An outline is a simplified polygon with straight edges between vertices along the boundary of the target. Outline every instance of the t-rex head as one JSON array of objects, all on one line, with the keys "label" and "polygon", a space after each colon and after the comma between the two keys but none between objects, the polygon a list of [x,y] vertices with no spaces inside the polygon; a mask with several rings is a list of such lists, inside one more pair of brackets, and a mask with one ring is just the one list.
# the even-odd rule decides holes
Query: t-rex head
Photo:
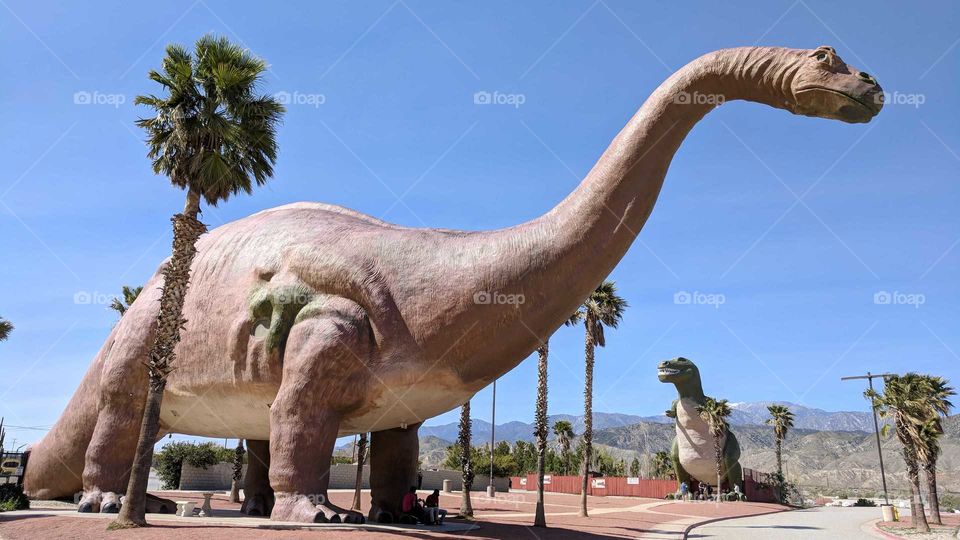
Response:
[{"label": "t-rex head", "polygon": [[850,123],[863,123],[868,122],[879,113],[883,105],[883,91],[875,79],[867,73],[848,65],[838,56],[833,48],[828,46],[821,46],[811,51],[800,51],[800,56],[793,66],[796,70],[792,78],[785,108],[796,114],[839,120]]},{"label": "t-rex head", "polygon": [[681,386],[688,382],[698,381],[700,376],[699,371],[695,364],[691,361],[682,357],[661,362],[658,366],[658,378],[661,382],[670,383]]}]

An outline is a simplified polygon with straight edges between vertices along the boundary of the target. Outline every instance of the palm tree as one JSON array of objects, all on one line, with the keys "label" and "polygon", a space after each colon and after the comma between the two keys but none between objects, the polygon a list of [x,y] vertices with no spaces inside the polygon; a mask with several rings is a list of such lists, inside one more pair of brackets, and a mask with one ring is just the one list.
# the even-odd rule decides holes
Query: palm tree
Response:
[{"label": "palm tree", "polygon": [[144,526],[146,488],[167,376],[171,370],[184,321],[182,312],[197,240],[207,229],[198,219],[202,197],[212,207],[238,193],[251,193],[254,185],[263,185],[272,175],[277,154],[276,129],[285,108],[273,98],[255,93],[267,63],[224,38],[205,36],[196,42],[194,55],[181,45],[168,45],[160,72],[151,69],[149,78],[162,86],[167,95],[162,97],[152,95],[138,96],[134,103],[155,109],[154,117],[138,119],[136,124],[148,133],[148,154],[155,173],[166,175],[174,186],[187,190],[184,211],[173,216],[173,253],[165,268],[155,340],[146,359],[149,375],[149,385],[139,439],[124,503],[114,527]]},{"label": "palm tree", "polygon": [[534,527],[546,527],[544,501],[545,456],[547,443],[548,423],[547,413],[548,406],[547,395],[548,389],[547,380],[548,368],[549,340],[543,342],[537,350],[538,354],[538,383],[536,409],[535,414],[534,433],[536,441],[537,463],[537,501]]},{"label": "palm tree", "polygon": [[935,524],[942,525],[937,488],[936,467],[941,451],[939,443],[939,439],[943,432],[941,417],[947,415],[952,407],[949,397],[955,394],[953,388],[949,387],[947,381],[937,376],[924,375],[925,389],[926,396],[924,402],[928,419],[921,427],[918,440],[918,457],[926,478],[928,499],[930,508],[930,521]]},{"label": "palm tree", "polygon": [[616,328],[628,306],[627,302],[616,294],[615,284],[610,281],[604,281],[598,286],[565,323],[570,326],[583,322],[585,329],[585,380],[584,401],[585,405],[583,438],[585,455],[582,464],[581,499],[580,515],[587,518],[587,495],[589,471],[592,453],[592,401],[594,358],[595,347],[605,347],[604,326]]},{"label": "palm tree", "polygon": [[236,503],[240,502],[239,493],[239,486],[243,476],[243,460],[245,452],[243,441],[243,439],[239,439],[235,449],[231,487],[229,498],[230,502]]},{"label": "palm tree", "polygon": [[[882,394],[868,389],[864,394],[872,401],[882,417],[893,417],[895,433],[901,444],[903,457],[911,487],[912,496],[911,503],[911,517],[914,528],[921,532],[929,532],[929,526],[924,512],[919,479],[920,453],[922,449],[922,429],[929,419],[927,406],[924,402],[928,395],[928,384],[924,377],[915,373],[909,373],[903,376],[893,375],[886,378]],[[884,426],[884,432],[888,431],[888,426]]]},{"label": "palm tree", "polygon": [[697,407],[697,411],[702,419],[707,423],[710,432],[714,439],[715,460],[717,479],[717,488],[716,492],[718,502],[720,499],[720,491],[723,463],[723,447],[724,439],[728,429],[728,423],[727,419],[732,412],[726,399],[716,400],[709,397],[705,397],[704,404]]},{"label": "palm tree", "polygon": [[115,296],[110,306],[110,308],[116,311],[122,317],[142,291],[143,287],[141,286],[133,288],[129,286],[122,286],[122,293],[123,299]]},{"label": "palm tree", "polygon": [[7,340],[14,327],[9,321],[0,317],[0,341],[4,341]]},{"label": "palm tree", "polygon": [[460,456],[462,476],[462,495],[460,511],[460,517],[470,518],[474,515],[471,502],[470,493],[474,476],[472,465],[470,402],[468,400],[461,408],[461,414],[459,426],[458,443],[460,452]]},{"label": "palm tree", "polygon": [[771,405],[767,407],[771,416],[764,422],[768,425],[773,426],[775,435],[775,450],[778,475],[783,476],[782,457],[782,444],[786,436],[789,429],[793,427],[794,414],[785,405]]},{"label": "palm tree", "polygon": [[556,437],[557,448],[564,461],[564,475],[569,474],[570,460],[570,449],[572,442],[576,435],[569,421],[559,420],[553,424],[553,432]]},{"label": "palm tree", "polygon": [[673,470],[673,463],[670,454],[665,451],[657,451],[653,457],[654,477],[661,479],[668,479],[671,477]]},{"label": "palm tree", "polygon": [[362,433],[359,437],[357,445],[357,468],[355,482],[355,488],[352,509],[359,512],[361,508],[361,495],[363,468],[365,460],[367,448],[368,437],[368,433]]}]

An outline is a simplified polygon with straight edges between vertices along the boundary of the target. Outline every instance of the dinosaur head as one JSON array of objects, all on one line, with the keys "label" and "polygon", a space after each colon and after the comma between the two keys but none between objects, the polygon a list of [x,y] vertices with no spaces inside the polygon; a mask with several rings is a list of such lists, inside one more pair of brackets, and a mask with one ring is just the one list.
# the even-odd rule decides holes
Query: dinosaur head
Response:
[{"label": "dinosaur head", "polygon": [[679,387],[691,382],[699,382],[700,375],[697,366],[691,361],[683,357],[679,357],[674,359],[661,362],[658,366],[658,378],[661,382],[668,383],[673,383]]},{"label": "dinosaur head", "polygon": [[797,60],[791,65],[795,68],[784,107],[796,114],[839,120],[850,123],[866,123],[879,113],[883,105],[883,92],[877,81],[870,75],[847,64],[838,56],[833,48],[828,46],[821,46],[814,50],[798,51]]}]

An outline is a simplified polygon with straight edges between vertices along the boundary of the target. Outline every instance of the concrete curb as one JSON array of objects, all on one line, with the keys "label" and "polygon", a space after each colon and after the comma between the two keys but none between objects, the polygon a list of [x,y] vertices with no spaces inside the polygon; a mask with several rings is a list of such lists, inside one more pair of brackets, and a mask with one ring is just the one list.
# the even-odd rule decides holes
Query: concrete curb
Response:
[{"label": "concrete curb", "polygon": [[693,529],[703,526],[719,522],[736,519],[760,516],[778,514],[778,513],[789,512],[801,509],[802,508],[788,508],[790,509],[781,510],[759,514],[746,515],[711,518],[705,521],[694,523],[689,525],[684,529],[682,539],[687,540],[688,536]]},{"label": "concrete curb", "polygon": [[882,521],[879,519],[875,519],[877,520],[870,521],[868,526],[874,534],[879,536],[888,540],[904,540],[904,538],[893,534],[883,530],[877,525]]}]

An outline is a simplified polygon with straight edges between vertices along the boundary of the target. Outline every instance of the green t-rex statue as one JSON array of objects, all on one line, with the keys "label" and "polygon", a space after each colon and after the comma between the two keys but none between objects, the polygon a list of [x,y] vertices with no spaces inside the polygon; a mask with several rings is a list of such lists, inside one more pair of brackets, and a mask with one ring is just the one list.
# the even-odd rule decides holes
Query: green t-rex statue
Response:
[{"label": "green t-rex statue", "polygon": [[[694,363],[687,359],[681,357],[659,363],[658,375],[659,381],[673,383],[678,393],[678,399],[674,400],[670,410],[666,411],[667,416],[675,419],[676,435],[672,445],[671,455],[678,483],[685,482],[689,483],[691,479],[713,486],[717,478],[716,463],[714,452],[714,437],[710,432],[707,424],[700,416],[696,408],[704,404],[705,396],[703,392],[699,370]],[[721,470],[721,474],[731,491],[736,486],[742,486],[742,471],[739,462],[740,446],[734,434],[728,430],[723,441],[723,460]]]}]

